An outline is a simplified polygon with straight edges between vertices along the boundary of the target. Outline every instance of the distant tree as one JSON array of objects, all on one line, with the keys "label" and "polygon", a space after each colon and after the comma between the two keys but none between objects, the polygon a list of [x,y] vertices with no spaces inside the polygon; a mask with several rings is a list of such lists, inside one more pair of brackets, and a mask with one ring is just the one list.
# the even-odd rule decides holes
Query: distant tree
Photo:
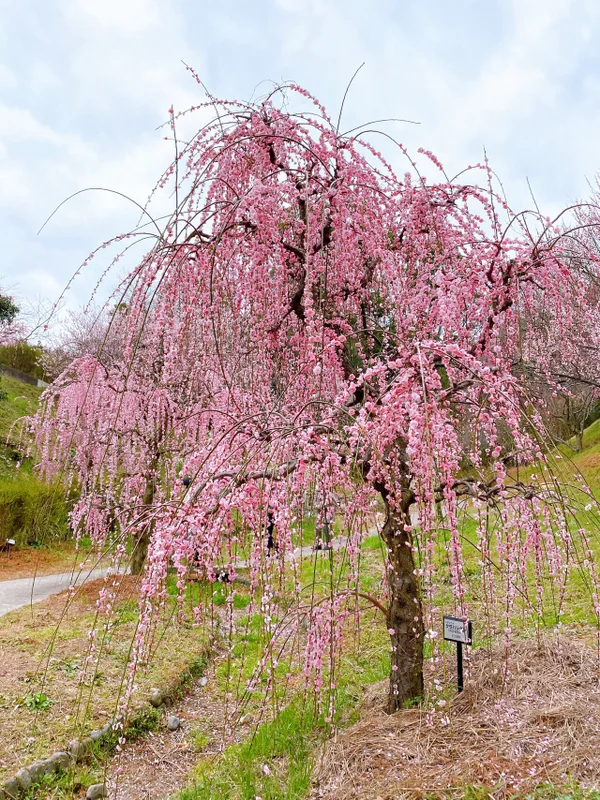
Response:
[{"label": "distant tree", "polygon": [[45,373],[52,379],[56,378],[74,361],[85,356],[93,356],[107,366],[115,363],[123,358],[119,317],[123,312],[125,307],[115,308],[97,308],[92,306],[84,310],[72,311],[64,315],[60,323],[56,325],[42,356],[42,363]]},{"label": "distant tree", "polygon": [[569,444],[574,438],[574,450],[582,451],[584,429],[595,416],[600,402],[600,351],[595,326],[589,317],[598,306],[600,294],[600,183],[598,177],[589,198],[566,212],[561,219],[559,248],[568,276],[564,289],[564,305],[569,317],[569,337],[565,339],[563,325],[555,319],[552,307],[547,308],[544,303],[521,309],[521,346],[519,356],[519,366],[523,371],[531,395],[540,401],[542,414],[551,436],[557,441]]},{"label": "distant tree", "polygon": [[[536,428],[540,421],[517,368],[522,349],[522,311],[551,314],[564,348],[575,347],[586,319],[585,339],[598,344],[598,307],[586,284],[563,257],[560,235],[547,227],[534,237],[514,219],[503,229],[496,211],[504,201],[473,184],[399,176],[360,135],[341,135],[316,100],[313,114],[293,114],[277,106],[276,95],[257,105],[222,104],[218,118],[194,136],[159,185],[177,176],[175,215],[128,280],[127,307],[117,321],[123,356],[108,364],[97,354],[78,357],[46,392],[34,423],[42,471],[78,481],[83,493],[72,519],[99,543],[111,540],[116,513],[122,535],[132,533],[138,552],[148,550],[136,659],[164,594],[168,563],[175,563],[183,593],[187,560],[193,559],[209,578],[224,558],[232,575],[238,543],[248,549],[253,592],[261,590],[267,647],[275,641],[276,592],[264,567],[268,519],[277,528],[280,568],[294,548],[306,495],[333,499],[347,539],[347,572],[310,611],[305,670],[319,687],[327,676],[333,689],[337,654],[347,618],[364,601],[379,609],[390,638],[389,712],[424,694],[424,644],[439,631],[440,619],[430,601],[437,582],[436,552],[442,549],[450,569],[455,614],[466,617],[466,580],[459,503],[468,497],[476,522],[473,540],[481,555],[484,584],[503,594],[508,637],[512,610],[520,597],[541,616],[541,575],[565,585],[574,536],[555,500],[507,470],[507,459],[517,466],[545,460]],[[360,544],[373,521],[374,505],[384,511],[385,591],[375,596],[360,587]],[[546,327],[530,325],[526,358],[550,373]],[[331,509],[321,508],[318,526],[330,517]],[[461,435],[467,409],[470,436]],[[529,585],[530,561],[539,580]],[[492,511],[502,522],[491,532]],[[430,170],[440,166],[428,153]]]},{"label": "distant tree", "polygon": [[46,375],[43,367],[44,349],[41,345],[33,345],[24,340],[18,340],[16,341],[0,345],[0,363],[22,372],[33,377],[41,379],[45,379]]},{"label": "distant tree", "polygon": [[0,325],[10,325],[14,320],[20,309],[13,301],[12,298],[6,295],[0,294]]}]

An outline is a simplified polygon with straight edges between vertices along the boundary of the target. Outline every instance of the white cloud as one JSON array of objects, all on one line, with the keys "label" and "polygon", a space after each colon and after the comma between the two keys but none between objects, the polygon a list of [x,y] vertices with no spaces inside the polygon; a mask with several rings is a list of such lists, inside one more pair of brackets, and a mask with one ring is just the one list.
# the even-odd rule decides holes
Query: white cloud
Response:
[{"label": "white cloud", "polygon": [[55,143],[59,141],[59,136],[49,127],[40,122],[28,109],[4,105],[0,105],[0,140],[4,142],[30,140],[35,140]]},{"label": "white cloud", "polygon": [[28,82],[32,92],[39,96],[41,94],[61,86],[61,82],[57,74],[49,65],[39,61],[34,61],[30,66],[28,72]]},{"label": "white cloud", "polygon": [[[75,19],[79,18],[101,27],[121,37],[142,34],[150,28],[155,27],[159,24],[161,16],[158,3],[153,0],[101,0],[68,0],[67,11],[69,16]],[[165,3],[163,8],[169,4]]]},{"label": "white cloud", "polygon": [[6,65],[0,63],[0,88],[6,89],[7,88],[14,88],[17,82],[13,71]]},{"label": "white cloud", "polygon": [[[33,238],[38,226],[62,199],[85,186],[103,186],[121,191],[142,203],[173,152],[156,127],[165,121],[170,104],[181,110],[202,101],[201,90],[182,66],[181,59],[195,67],[214,94],[245,98],[265,79],[295,79],[322,98],[335,119],[347,82],[361,62],[366,61],[346,100],[343,125],[347,128],[374,118],[396,116],[422,121],[419,127],[390,123],[384,128],[401,139],[414,154],[420,144],[436,152],[451,173],[481,159],[485,145],[514,205],[530,205],[525,175],[530,175],[538,201],[552,210],[585,192],[584,175],[592,176],[600,164],[597,132],[600,128],[600,66],[594,49],[600,35],[600,4],[595,0],[462,0],[419,3],[377,0],[258,0],[251,5],[235,0],[202,3],[192,0],[58,0],[51,4],[0,0],[0,36],[4,63],[0,67],[0,206],[10,217],[8,267],[24,282],[23,290],[56,292],[92,247],[136,222],[139,214],[124,201],[103,192],[80,196],[64,206],[39,238]],[[183,139],[206,119],[208,112],[177,125]],[[383,138],[377,141],[402,172],[408,165]],[[83,300],[99,268],[94,267],[76,290]],[[156,212],[170,208],[173,199],[164,196]]]}]

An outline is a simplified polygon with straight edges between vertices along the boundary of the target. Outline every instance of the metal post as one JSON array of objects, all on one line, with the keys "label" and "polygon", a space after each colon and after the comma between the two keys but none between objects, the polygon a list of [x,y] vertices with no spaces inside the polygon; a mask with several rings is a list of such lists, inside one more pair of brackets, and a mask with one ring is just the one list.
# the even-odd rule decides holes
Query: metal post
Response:
[{"label": "metal post", "polygon": [[324,543],[323,549],[327,550],[331,549],[330,546],[330,535],[329,522],[327,518],[325,518],[322,531],[323,533],[323,545]]},{"label": "metal post", "polygon": [[275,524],[273,513],[270,506],[267,513],[267,556],[270,556],[274,548],[276,550],[278,549],[273,536]]},{"label": "metal post", "polygon": [[464,681],[463,674],[463,647],[462,642],[457,642],[457,685],[459,693],[463,691],[463,685]]}]

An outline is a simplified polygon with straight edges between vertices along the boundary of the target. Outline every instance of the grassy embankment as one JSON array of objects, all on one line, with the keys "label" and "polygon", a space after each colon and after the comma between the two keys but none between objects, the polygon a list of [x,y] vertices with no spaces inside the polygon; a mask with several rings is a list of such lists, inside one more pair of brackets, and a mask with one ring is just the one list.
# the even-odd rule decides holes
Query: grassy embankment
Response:
[{"label": "grassy embankment", "polygon": [[[3,658],[0,673],[0,706],[3,710],[0,731],[0,780],[12,774],[21,766],[65,748],[72,738],[81,739],[94,729],[99,729],[117,713],[123,694],[132,644],[136,634],[139,615],[135,579],[131,576],[87,583],[70,601],[67,592],[51,597],[39,604],[12,612],[0,619],[0,652]],[[147,705],[151,688],[158,685],[167,696],[171,687],[178,687],[182,674],[197,673],[197,666],[206,661],[208,652],[208,632],[194,625],[190,607],[186,606],[181,624],[176,626],[172,620],[177,610],[174,596],[169,596],[160,615],[152,643],[152,654],[148,663],[139,669],[128,715],[135,718]],[[102,586],[113,587],[115,595],[111,616],[99,615],[96,609],[98,594]],[[149,721],[157,724],[161,714],[152,712],[155,716]],[[93,644],[90,635],[92,629],[95,633]]]},{"label": "grassy embankment", "polygon": [[74,546],[68,541],[67,513],[68,509],[64,492],[60,486],[48,484],[34,477],[31,459],[24,456],[25,445],[20,441],[19,420],[23,417],[35,413],[42,390],[3,374],[0,383],[0,388],[4,394],[0,400],[0,542],[10,539],[16,540],[16,546],[10,558],[0,552],[0,579],[23,577],[29,575],[56,572],[71,569],[75,562]]}]

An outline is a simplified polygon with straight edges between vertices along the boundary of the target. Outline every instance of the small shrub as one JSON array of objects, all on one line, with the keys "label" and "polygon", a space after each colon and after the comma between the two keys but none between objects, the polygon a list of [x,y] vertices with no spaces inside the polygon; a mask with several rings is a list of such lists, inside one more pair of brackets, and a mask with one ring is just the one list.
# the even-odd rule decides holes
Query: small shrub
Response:
[{"label": "small shrub", "polygon": [[40,711],[45,711],[49,710],[53,702],[47,695],[42,692],[36,692],[24,696],[22,699],[20,704],[24,707],[33,712]]},{"label": "small shrub", "polygon": [[161,715],[160,709],[151,709],[143,710],[132,719],[127,727],[127,739],[133,740],[142,736],[150,731],[156,730],[160,727]]},{"label": "small shrub", "polygon": [[188,738],[195,753],[199,753],[208,745],[211,740],[209,736],[200,728],[194,728],[188,733]]}]

